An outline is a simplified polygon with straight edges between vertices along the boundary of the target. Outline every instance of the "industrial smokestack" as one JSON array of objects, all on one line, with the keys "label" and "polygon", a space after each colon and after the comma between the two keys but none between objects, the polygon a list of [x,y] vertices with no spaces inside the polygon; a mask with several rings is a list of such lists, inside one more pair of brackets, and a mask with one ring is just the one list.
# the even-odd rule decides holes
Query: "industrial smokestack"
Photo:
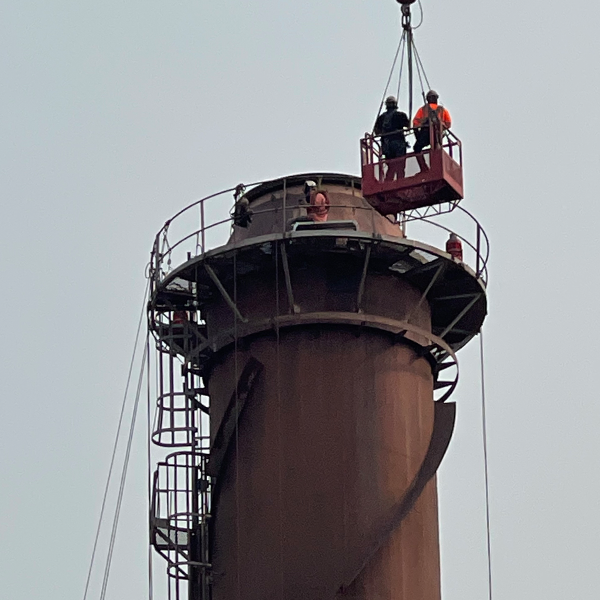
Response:
[{"label": "industrial smokestack", "polygon": [[[234,228],[228,244],[211,250],[206,247],[165,276],[160,267],[171,257],[155,249],[150,321],[164,353],[181,356],[183,380],[178,393],[167,375],[177,370],[163,365],[163,407],[180,395],[179,413],[172,406],[155,435],[160,439],[187,427],[193,433],[180,444],[192,446],[192,465],[186,491],[190,517],[179,521],[166,513],[153,515],[154,534],[163,525],[163,554],[171,557],[173,580],[184,582],[191,599],[232,600],[352,598],[366,600],[440,600],[440,588],[436,472],[449,443],[454,424],[455,404],[447,402],[458,377],[455,352],[478,333],[486,313],[484,274],[452,259],[442,250],[405,237],[398,222],[377,212],[361,195],[359,179],[333,174],[312,174],[275,180],[244,193],[252,220]],[[310,198],[319,193],[329,201],[326,219],[312,220]],[[180,548],[164,549],[180,534]],[[181,310],[189,311],[189,322],[182,322]],[[178,582],[173,597],[184,592]],[[197,439],[208,437],[203,448]]]}]

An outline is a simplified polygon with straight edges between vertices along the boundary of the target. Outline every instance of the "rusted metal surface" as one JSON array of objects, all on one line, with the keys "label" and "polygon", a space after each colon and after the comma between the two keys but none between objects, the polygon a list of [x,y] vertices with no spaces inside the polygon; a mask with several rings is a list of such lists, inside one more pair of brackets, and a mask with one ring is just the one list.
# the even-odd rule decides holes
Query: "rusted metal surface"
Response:
[{"label": "rusted metal surface", "polygon": [[390,537],[388,542],[365,567],[359,576],[350,587],[339,591],[335,599],[342,598],[365,600],[388,598],[395,600],[440,600],[440,571],[437,494],[435,477],[426,486],[414,507],[408,514],[400,526]]},{"label": "rusted metal surface", "polygon": [[240,417],[247,401],[252,393],[256,379],[264,366],[254,358],[250,358],[243,368],[234,392],[231,397],[217,431],[214,435],[211,435],[210,458],[206,469],[207,475],[218,479],[224,461],[239,422]]},{"label": "rusted metal surface", "polygon": [[[214,326],[221,331],[232,312],[232,308],[216,301],[222,293],[214,288],[204,266],[207,261],[229,295],[233,295],[235,266],[239,288],[253,288],[257,299],[241,293],[236,306],[245,319],[268,318],[273,314],[277,300],[273,293],[275,270],[274,256],[282,252],[277,246],[285,243],[287,263],[280,264],[281,285],[278,299],[282,314],[292,310],[297,313],[329,310],[358,311],[398,318],[403,308],[395,304],[395,289],[408,284],[424,297],[416,299],[417,304],[426,302],[431,313],[431,327],[436,336],[444,333],[444,338],[455,350],[463,346],[479,331],[488,309],[484,285],[467,266],[459,264],[442,251],[402,239],[374,238],[358,232],[315,231],[290,234],[283,243],[276,235],[246,240],[235,251],[211,252],[206,256],[193,259],[171,274],[171,278],[184,278],[197,284],[196,296],[210,311],[222,309],[227,314],[215,315]],[[325,288],[337,285],[337,294],[324,306]],[[371,251],[362,293],[361,286],[366,257],[370,247]],[[375,286],[384,280],[388,290],[384,294]]]},{"label": "rusted metal surface", "polygon": [[[365,540],[371,539],[380,522],[402,500],[425,460],[432,436],[434,419],[433,380],[430,363],[407,346],[390,343],[388,336],[366,331],[357,336],[351,331],[324,325],[317,329],[281,331],[279,345],[272,334],[249,341],[247,349],[221,357],[211,376],[211,400],[217,429],[221,405],[229,401],[236,362],[241,365],[252,356],[265,366],[256,384],[255,400],[240,420],[237,443],[222,473],[218,503],[213,508],[214,532],[212,552],[214,600],[236,598],[240,584],[245,600],[273,597],[310,600],[334,597],[345,582],[347,565],[362,562]],[[392,590],[407,589],[432,600],[439,597],[439,577],[429,577],[429,571],[436,572],[439,560],[437,544],[424,544],[423,540],[437,540],[437,506],[430,496],[422,506],[418,526],[402,527],[392,534],[368,566],[387,574],[378,585],[389,592],[383,596],[409,600],[412,596],[389,595]],[[397,568],[410,557],[420,565],[418,570]],[[380,598],[367,588],[358,598]]]},{"label": "rusted metal surface", "polygon": [[[429,295],[445,269],[443,261],[427,269],[427,261],[417,260],[417,280],[428,279],[421,289],[388,268],[399,261],[381,262],[386,246],[358,243],[352,251],[351,236],[328,237],[332,245],[319,246],[317,231],[304,237],[261,246],[255,263],[241,252],[222,263],[210,260],[219,279],[219,294],[206,296],[203,313],[215,353],[209,378],[211,398],[211,431],[217,436],[233,402],[231,381],[238,381],[240,368],[252,359],[264,365],[255,385],[252,404],[246,405],[219,476],[218,495],[214,497],[212,529],[213,600],[224,600],[242,594],[245,600],[273,597],[308,600],[348,596],[370,600],[386,597],[409,600],[415,597],[439,599],[439,552],[437,542],[437,508],[435,487],[426,488],[433,474],[423,468],[442,456],[437,452],[434,401],[435,367],[426,356],[432,340]],[[246,233],[268,234],[270,230],[254,218]],[[268,197],[269,202],[287,203],[295,188],[286,186],[283,197]],[[384,233],[390,222],[371,221],[372,231]],[[198,290],[205,285],[201,269],[194,269]],[[227,299],[232,297],[245,322],[238,320]],[[409,510],[419,502],[419,516]],[[345,213],[335,216],[346,220],[352,216]],[[258,197],[249,206],[261,206]],[[385,320],[394,336],[385,331]],[[250,265],[261,265],[256,273]]]},{"label": "rusted metal surface", "polygon": [[[335,256],[331,261],[322,256],[320,263],[307,260],[305,269],[295,264],[291,268],[294,304],[298,309],[295,314],[329,313],[328,318],[335,318],[336,314],[345,312],[357,314],[357,303],[360,290],[361,264],[353,262],[349,263]],[[421,296],[417,290],[401,279],[384,275],[371,274],[367,279],[362,299],[362,313],[390,318],[398,321],[403,320],[410,314],[410,321],[426,330],[431,330],[429,306],[424,304],[412,311]],[[282,273],[281,284],[276,295],[272,278],[239,277],[237,284],[237,303],[248,322],[255,322],[289,313],[286,289]],[[210,337],[231,327],[235,319],[228,306],[217,297],[206,308],[208,333]],[[238,328],[243,328],[245,323],[238,323]]]},{"label": "rusted metal surface", "polygon": [[[252,213],[252,223],[246,228],[235,227],[229,243],[237,243],[247,239],[269,234],[291,230],[295,221],[309,218],[310,200],[304,192],[304,179],[295,183],[289,183],[284,187],[282,183],[278,190],[271,185],[272,192],[259,196],[254,195],[249,207]],[[383,234],[395,237],[403,237],[402,231],[392,218],[387,218],[375,211],[353,185],[342,185],[338,183],[328,183],[326,179],[320,188],[327,192],[330,205],[327,217],[328,221],[342,221],[347,220],[356,221],[358,231]]]},{"label": "rusted metal surface", "polygon": [[382,520],[379,530],[374,530],[370,541],[365,540],[364,549],[364,557],[358,567],[348,564],[347,569],[348,574],[347,582],[340,591],[351,589],[373,558],[388,541],[409,514],[421,496],[427,484],[434,478],[449,445],[453,433],[456,415],[456,404],[435,402],[434,407],[434,426],[428,450],[420,469],[400,502],[394,506],[387,517]]}]

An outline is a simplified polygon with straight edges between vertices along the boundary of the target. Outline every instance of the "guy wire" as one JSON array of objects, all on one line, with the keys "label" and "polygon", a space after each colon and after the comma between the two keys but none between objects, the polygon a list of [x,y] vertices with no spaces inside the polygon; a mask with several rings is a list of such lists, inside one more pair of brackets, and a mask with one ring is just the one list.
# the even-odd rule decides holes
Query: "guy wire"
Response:
[{"label": "guy wire", "polygon": [[485,389],[484,356],[484,351],[483,332],[480,331],[480,357],[481,375],[480,373],[481,387],[482,421],[482,433],[484,464],[485,494],[486,516],[486,533],[487,551],[488,573],[488,599],[492,600],[492,568],[491,545],[490,510],[488,460],[487,431]]},{"label": "guy wire", "polygon": [[142,308],[136,332],[134,346],[128,372],[124,394],[116,433],[105,487],[98,524],[96,532],[84,591],[83,600],[87,598],[92,573],[99,539],[104,516],[117,449],[120,436],[129,388],[138,345],[139,337],[143,320],[146,310],[146,301],[149,289],[150,280],[148,277],[142,304]]},{"label": "guy wire", "polygon": [[[146,352],[149,345],[145,344],[141,367],[136,392],[126,448],[117,500],[109,544],[109,548],[100,597],[100,600],[104,600],[106,595],[115,543],[125,486],[128,469],[138,410],[146,364]],[[147,338],[150,335],[148,331]]]}]

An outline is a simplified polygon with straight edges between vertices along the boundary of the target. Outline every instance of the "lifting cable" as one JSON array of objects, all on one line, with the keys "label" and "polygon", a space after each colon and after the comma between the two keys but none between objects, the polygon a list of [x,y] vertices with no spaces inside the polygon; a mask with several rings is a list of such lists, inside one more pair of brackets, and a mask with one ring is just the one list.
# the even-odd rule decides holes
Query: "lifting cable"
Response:
[{"label": "lifting cable", "polygon": [[146,309],[146,302],[149,289],[150,281],[148,278],[142,304],[142,308],[136,332],[134,346],[131,359],[120,413],[107,477],[98,524],[96,532],[83,596],[83,600],[87,599],[88,592],[96,556],[97,549],[106,507],[107,499],[118,446],[129,389],[143,320]]},{"label": "lifting cable", "polygon": [[[422,62],[418,51],[415,44],[413,42],[413,48],[415,56],[417,60],[417,72],[420,70],[427,85],[428,89],[432,89],[428,79]],[[421,84],[422,90],[423,96],[424,96],[424,91],[422,83]],[[426,101],[427,98],[423,97],[423,100]]]},{"label": "lifting cable", "polygon": [[[421,94],[423,98],[423,101],[426,102],[425,93],[422,77],[421,70],[419,66],[419,62],[417,60],[416,64],[417,70],[417,74],[418,76],[421,89]],[[413,49],[414,47],[416,51],[416,46],[415,48],[413,44]]]},{"label": "lifting cable", "polygon": [[407,54],[408,82],[408,115],[410,120],[412,118],[413,96],[413,67],[416,67],[417,74],[419,79],[423,101],[425,101],[425,89],[423,83],[423,79],[430,90],[431,86],[427,77],[422,61],[415,44],[414,39],[413,32],[423,24],[424,18],[424,14],[421,2],[420,0],[418,3],[420,11],[420,21],[418,25],[414,27],[411,24],[410,15],[410,9],[403,6],[402,15],[402,25],[403,31],[397,48],[394,57],[382,98],[377,112],[376,119],[382,110],[400,55],[400,64],[396,98],[399,99],[401,91],[405,52]]},{"label": "lifting cable", "polygon": [[[400,54],[401,50],[406,43],[406,31],[403,31],[393,61],[387,81],[381,101],[377,113],[376,118],[378,117],[380,112],[383,107],[388,90],[390,84],[393,76],[399,54]],[[402,57],[404,56],[404,52],[402,52]],[[400,80],[399,83],[400,86]]]},{"label": "lifting cable", "polygon": [[492,569],[491,546],[490,511],[489,486],[488,457],[487,432],[486,407],[485,395],[484,350],[483,334],[481,330],[479,334],[480,340],[480,369],[482,417],[482,435],[484,466],[485,504],[486,514],[486,532],[487,554],[488,578],[488,600],[492,600]]},{"label": "lifting cable", "polygon": [[[404,63],[404,55],[406,47],[406,43],[402,47],[402,51],[400,59],[400,68],[398,82],[396,98],[399,98],[401,89],[402,76]],[[403,36],[401,37],[405,38],[406,33],[407,32],[403,31]],[[381,107],[380,105],[380,109],[381,111]]]}]

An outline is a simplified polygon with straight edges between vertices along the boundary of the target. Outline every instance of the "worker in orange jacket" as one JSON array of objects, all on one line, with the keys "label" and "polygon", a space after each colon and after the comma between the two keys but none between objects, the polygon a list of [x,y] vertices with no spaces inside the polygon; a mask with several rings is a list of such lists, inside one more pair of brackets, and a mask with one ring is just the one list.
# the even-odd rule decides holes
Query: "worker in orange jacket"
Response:
[{"label": "worker in orange jacket", "polygon": [[416,142],[413,149],[415,153],[421,152],[425,147],[430,145],[430,125],[433,124],[435,128],[434,145],[441,145],[441,134],[444,129],[450,129],[452,122],[448,110],[438,103],[439,95],[433,89],[427,92],[426,99],[427,103],[418,110],[413,120],[413,126],[415,129]]}]

